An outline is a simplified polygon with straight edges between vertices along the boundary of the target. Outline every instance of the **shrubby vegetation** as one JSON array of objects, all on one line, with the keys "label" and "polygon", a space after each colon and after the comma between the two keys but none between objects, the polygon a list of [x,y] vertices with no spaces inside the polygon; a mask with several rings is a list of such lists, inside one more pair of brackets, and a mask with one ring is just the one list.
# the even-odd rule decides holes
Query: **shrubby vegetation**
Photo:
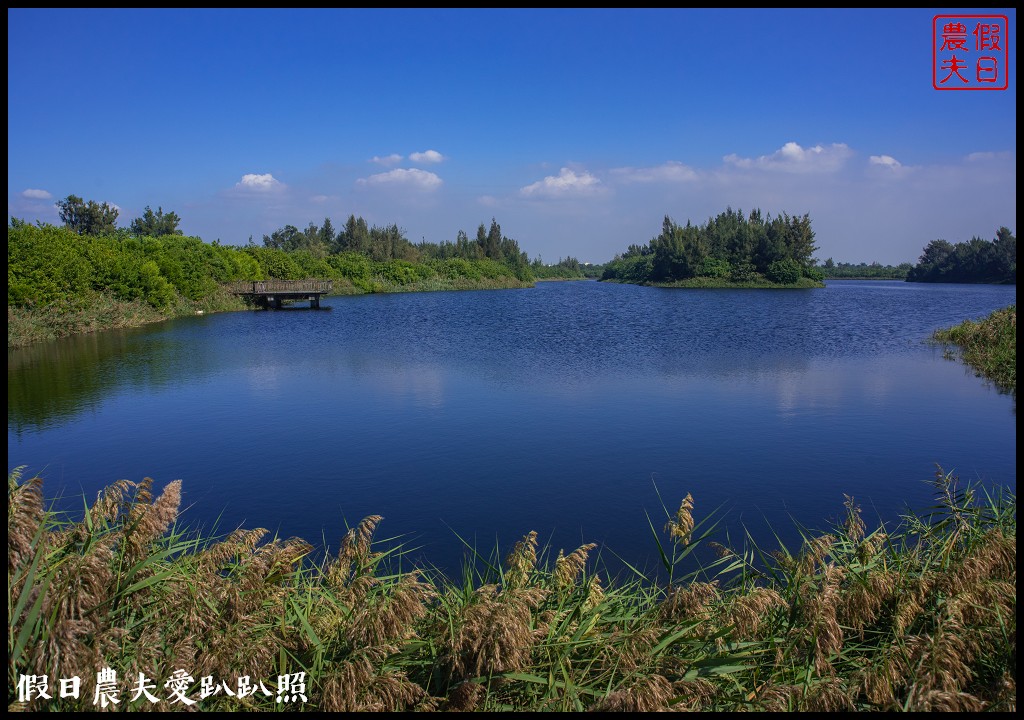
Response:
[{"label": "shrubby vegetation", "polygon": [[951,328],[938,330],[932,335],[936,341],[959,346],[962,360],[973,367],[979,376],[989,379],[1001,390],[1015,394],[1016,388],[1016,309],[1014,304],[976,322],[969,320]]},{"label": "shrubby vegetation", "polygon": [[560,260],[554,264],[544,264],[539,255],[531,264],[531,272],[537,280],[560,279],[583,279],[588,277],[587,272],[588,266],[571,256]]},{"label": "shrubby vegetation", "polygon": [[537,280],[553,280],[600,279],[606,266],[600,264],[585,263],[572,256],[560,259],[556,264],[545,264],[539,256],[531,262],[531,271]]},{"label": "shrubby vegetation", "polygon": [[303,230],[289,224],[263,237],[263,247],[275,250],[281,250],[291,253],[303,253],[314,258],[324,259],[349,253],[367,257],[370,261],[381,263],[395,260],[421,264],[456,259],[470,261],[491,260],[506,267],[514,277],[525,282],[533,281],[529,260],[516,241],[503,235],[499,224],[492,218],[489,228],[482,223],[478,227],[475,240],[470,240],[465,231],[459,230],[455,241],[410,243],[401,228],[394,224],[382,227],[368,225],[363,218],[350,215],[343,228],[335,232],[331,219],[326,217],[322,226],[311,223]]},{"label": "shrubby vegetation", "polygon": [[156,237],[131,235],[123,231],[100,235],[80,235],[69,229],[46,225],[36,226],[14,222],[8,228],[8,306],[37,307],[61,302],[75,304],[88,303],[96,292],[106,293],[119,300],[140,300],[157,309],[168,308],[181,298],[195,300],[214,294],[220,284],[245,278],[261,269],[250,255],[236,248],[204,243],[200,239],[175,235]]},{"label": "shrubby vegetation", "polygon": [[917,265],[908,272],[907,280],[913,282],[985,283],[1016,284],[1016,238],[1007,227],[1001,227],[992,242],[976,237],[967,242],[952,244],[945,240],[934,240],[925,247]]},{"label": "shrubby vegetation", "polygon": [[493,218],[489,230],[482,223],[473,242],[461,230],[455,242],[411,244],[398,226],[368,227],[364,219],[353,217],[336,233],[328,217],[320,228],[312,223],[303,231],[288,225],[263,238],[263,245],[227,246],[177,234],[180,218],[174,213],[149,208],[126,229],[115,228],[117,209],[71,196],[58,203],[65,226],[32,225],[12,217],[8,229],[8,344],[12,346],[107,327],[121,327],[181,315],[245,307],[226,287],[233,282],[270,279],[295,280],[311,278],[334,280],[336,293],[357,293],[519,287],[533,284],[532,265],[514,240],[504,236]]},{"label": "shrubby vegetation", "polygon": [[[853,498],[846,498],[844,517],[824,532],[807,532],[801,548],[729,547],[713,543],[709,518],[699,519],[691,495],[650,529],[664,559],[660,577],[612,578],[591,566],[592,542],[566,553],[537,548],[537,533],[530,532],[506,554],[469,565],[459,582],[400,565],[401,548],[373,543],[381,517],[372,515],[344,533],[337,554],[314,562],[314,549],[302,539],[267,539],[265,529],[237,530],[226,537],[198,537],[176,526],[182,481],[173,481],[157,497],[150,481],[119,481],[100,494],[79,520],[45,510],[40,478],[25,481],[17,470],[9,474],[8,505],[8,710],[93,711],[100,669],[115,671],[119,710],[498,711],[1013,711],[1016,705],[1016,495],[959,487],[952,474],[936,473],[934,506],[927,514],[907,516],[899,526],[868,529]],[[717,547],[718,561],[689,573],[696,547]],[[60,678],[81,678],[78,698],[58,694]],[[182,677],[181,694],[196,704],[188,708],[167,689],[176,671]],[[49,699],[28,690],[30,678],[49,678]],[[237,692],[243,682],[257,691],[247,696]],[[153,702],[136,690],[148,682]]]},{"label": "shrubby vegetation", "polygon": [[606,265],[601,279],[633,283],[645,283],[699,287],[736,286],[769,287],[773,286],[820,287],[824,276],[814,265],[813,253],[817,250],[809,216],[763,216],[759,209],[747,215],[729,208],[701,226],[677,225],[668,215],[664,218],[662,232],[646,245],[633,245]]}]

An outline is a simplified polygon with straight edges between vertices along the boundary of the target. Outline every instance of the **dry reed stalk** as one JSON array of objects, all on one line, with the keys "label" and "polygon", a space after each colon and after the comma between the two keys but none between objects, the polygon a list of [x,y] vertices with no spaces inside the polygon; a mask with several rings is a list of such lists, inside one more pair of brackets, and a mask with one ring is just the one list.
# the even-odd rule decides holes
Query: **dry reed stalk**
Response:
[{"label": "dry reed stalk", "polygon": [[906,680],[911,672],[905,648],[901,642],[893,641],[871,657],[863,660],[863,666],[852,674],[857,694],[861,694],[873,705],[882,710],[897,708],[897,697],[906,685]]},{"label": "dry reed stalk", "polygon": [[780,593],[773,589],[765,587],[757,587],[747,593],[734,595],[732,601],[726,609],[723,620],[724,624],[735,626],[731,637],[735,640],[751,640],[760,638],[762,627],[771,623],[774,612],[787,607],[787,603]]},{"label": "dry reed stalk", "polygon": [[711,682],[702,678],[694,680],[680,680],[672,683],[672,691],[678,701],[673,708],[680,711],[700,711],[713,701],[717,693],[717,687]]},{"label": "dry reed stalk", "polygon": [[475,710],[486,693],[485,687],[475,682],[468,681],[457,684],[450,692],[440,709],[451,712],[469,712]]},{"label": "dry reed stalk", "polygon": [[709,620],[720,597],[717,580],[711,582],[694,582],[687,586],[675,585],[668,589],[665,597],[658,606],[658,613],[660,620],[665,621],[678,622],[688,620]]},{"label": "dry reed stalk", "polygon": [[679,542],[685,545],[689,544],[691,535],[694,528],[694,521],[692,513],[694,505],[692,495],[688,493],[682,501],[674,519],[670,519],[666,525],[665,528],[673,542]]},{"label": "dry reed stalk", "polygon": [[881,615],[884,607],[893,602],[898,586],[898,577],[894,572],[883,570],[870,573],[865,579],[856,579],[842,595],[838,616],[840,623],[854,630],[863,641],[865,635],[865,629],[875,623]]},{"label": "dry reed stalk", "polygon": [[849,689],[841,678],[834,677],[828,677],[812,684],[804,693],[800,710],[810,712],[849,712],[857,710]]},{"label": "dry reed stalk", "polygon": [[830,564],[823,569],[825,574],[818,592],[807,600],[802,613],[806,627],[813,645],[812,652],[816,671],[820,674],[832,673],[830,657],[839,653],[843,645],[843,632],[837,619],[837,611],[840,598],[839,587],[845,576],[845,568]]},{"label": "dry reed stalk", "polygon": [[914,687],[910,693],[907,704],[909,712],[980,712],[986,709],[986,703],[977,697],[968,693],[952,691],[929,689]]},{"label": "dry reed stalk", "polygon": [[577,579],[584,570],[589,553],[598,546],[594,543],[589,543],[581,546],[565,557],[560,549],[555,565],[554,578],[556,589],[559,593],[564,593],[576,587]]},{"label": "dry reed stalk", "polygon": [[850,542],[857,543],[864,537],[865,525],[861,516],[861,508],[855,504],[853,496],[844,495],[845,499],[844,506],[847,511],[847,517],[844,524],[844,529],[846,536]]},{"label": "dry reed stalk", "polygon": [[334,665],[324,681],[319,704],[321,710],[327,712],[395,712],[409,710],[425,699],[426,694],[424,690],[410,681],[402,672],[390,671],[381,673],[378,669],[383,667],[388,656],[394,647],[377,646],[362,649],[350,655],[342,662]]},{"label": "dry reed stalk", "polygon": [[452,642],[451,652],[454,675],[459,678],[480,677],[498,673],[524,670],[528,666],[535,643],[540,634],[533,628],[533,613],[546,594],[541,588],[506,588],[499,592],[492,586],[485,586],[476,593],[473,601],[463,609],[459,624]]},{"label": "dry reed stalk", "polygon": [[42,490],[42,480],[38,477],[34,477],[19,485],[20,472],[16,471],[9,475],[8,511],[9,589],[19,569],[24,571],[37,551],[37,543],[46,537],[39,532],[44,522]]},{"label": "dry reed stalk", "polygon": [[620,626],[610,633],[607,643],[601,648],[602,666],[626,674],[634,673],[651,662],[651,650],[657,643],[662,633],[662,629],[659,624],[642,622],[630,627]]},{"label": "dry reed stalk", "polygon": [[650,712],[663,711],[671,709],[668,703],[675,695],[672,683],[663,676],[655,674],[638,678],[627,687],[612,692],[608,696],[593,704],[588,710],[595,712]]},{"label": "dry reed stalk", "polygon": [[421,581],[415,572],[402,577],[387,594],[374,602],[364,601],[354,608],[345,636],[351,647],[361,647],[394,642],[412,637],[415,633],[414,624],[427,613],[428,603],[437,594],[432,586]]},{"label": "dry reed stalk", "polygon": [[537,551],[537,535],[536,531],[531,531],[523,539],[516,543],[506,560],[507,571],[504,580],[507,587],[515,588],[524,586],[528,583],[531,573],[536,569]]}]

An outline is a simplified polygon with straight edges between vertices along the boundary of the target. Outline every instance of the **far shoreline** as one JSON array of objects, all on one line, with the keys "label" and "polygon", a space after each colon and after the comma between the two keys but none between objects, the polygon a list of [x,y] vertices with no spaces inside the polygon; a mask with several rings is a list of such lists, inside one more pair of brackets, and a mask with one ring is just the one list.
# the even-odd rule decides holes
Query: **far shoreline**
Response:
[{"label": "far shoreline", "polygon": [[746,281],[738,282],[706,277],[697,277],[669,282],[632,282],[615,279],[609,279],[600,281],[618,284],[625,284],[672,289],[769,289],[776,290],[817,289],[826,288],[825,283],[807,278],[801,278],[797,283],[785,284],[778,284],[767,280],[759,281]]}]

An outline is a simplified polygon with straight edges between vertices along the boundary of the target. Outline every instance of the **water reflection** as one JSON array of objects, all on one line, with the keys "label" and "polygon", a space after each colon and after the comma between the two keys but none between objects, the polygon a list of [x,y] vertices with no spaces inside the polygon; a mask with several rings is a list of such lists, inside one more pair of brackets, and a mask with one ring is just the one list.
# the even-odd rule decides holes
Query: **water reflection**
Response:
[{"label": "water reflection", "polygon": [[55,428],[86,410],[95,410],[112,394],[164,387],[178,383],[185,374],[193,376],[209,372],[215,361],[201,344],[191,346],[181,342],[161,326],[142,329],[120,330],[91,334],[8,351],[8,407],[9,429],[19,433],[28,429]]},{"label": "water reflection", "polygon": [[391,534],[411,533],[424,559],[451,568],[463,553],[458,536],[491,548],[496,538],[508,545],[532,529],[568,550],[591,540],[640,562],[652,549],[647,515],[656,510],[660,492],[670,506],[692,492],[702,512],[723,505],[732,513],[725,527],[741,534],[743,523],[785,525],[790,515],[812,523],[837,513],[847,492],[881,518],[929,502],[927,481],[938,461],[972,479],[1015,486],[1015,423],[1012,400],[997,393],[925,341],[932,331],[1015,302],[1014,288],[930,287],[904,291],[900,283],[850,283],[811,292],[675,291],[593,283],[545,283],[532,290],[331,298],[332,312],[240,312],[185,320],[139,331],[106,333],[9,353],[9,463],[44,473],[47,494],[88,495],[117,478],[183,479],[190,518],[208,524],[261,526],[316,541],[369,514],[383,514]]}]

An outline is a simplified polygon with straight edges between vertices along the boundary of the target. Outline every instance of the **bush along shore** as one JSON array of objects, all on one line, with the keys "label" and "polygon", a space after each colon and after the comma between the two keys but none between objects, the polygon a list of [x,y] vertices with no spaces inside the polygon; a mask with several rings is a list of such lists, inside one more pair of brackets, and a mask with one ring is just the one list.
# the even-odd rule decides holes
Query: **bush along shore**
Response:
[{"label": "bush along shore", "polygon": [[[227,289],[233,282],[270,279],[291,280],[314,278],[334,281],[335,294],[350,294],[532,287],[535,282],[530,265],[513,240],[502,237],[496,223],[491,258],[477,243],[449,244],[434,249],[409,245],[395,228],[389,237],[392,252],[401,252],[417,261],[350,250],[329,252],[323,247],[291,249],[273,246],[230,247],[178,235],[138,236],[122,231],[101,235],[81,235],[68,228],[15,223],[8,227],[8,348],[97,330],[137,326],[176,317],[247,308],[246,304]],[[459,251],[473,257],[454,256]]]},{"label": "bush along shore", "polygon": [[1016,390],[1016,304],[997,311],[978,321],[968,320],[952,328],[937,330],[933,335],[933,339],[942,343],[958,346],[961,359],[973,368],[978,376],[991,380],[998,389],[1015,394]]},{"label": "bush along shore", "polygon": [[868,711],[1015,711],[1016,518],[1014,493],[985,494],[940,471],[935,475],[935,506],[923,515],[908,515],[898,527],[867,528],[854,499],[847,497],[844,518],[825,532],[807,533],[802,548],[717,547],[718,560],[685,574],[695,549],[712,542],[714,524],[700,516],[690,495],[650,529],[665,564],[659,576],[612,580],[592,567],[593,543],[554,555],[537,547],[537,533],[529,533],[509,551],[504,562],[482,560],[455,582],[418,570],[401,571],[401,549],[381,550],[373,538],[382,517],[370,516],[345,533],[337,555],[315,562],[310,544],[298,539],[267,539],[264,529],[238,530],[225,537],[197,537],[176,526],[182,482],[170,482],[157,496],[150,480],[112,484],[76,521],[46,510],[39,478],[24,480],[17,469],[9,474],[9,710],[106,710],[527,711]]}]

